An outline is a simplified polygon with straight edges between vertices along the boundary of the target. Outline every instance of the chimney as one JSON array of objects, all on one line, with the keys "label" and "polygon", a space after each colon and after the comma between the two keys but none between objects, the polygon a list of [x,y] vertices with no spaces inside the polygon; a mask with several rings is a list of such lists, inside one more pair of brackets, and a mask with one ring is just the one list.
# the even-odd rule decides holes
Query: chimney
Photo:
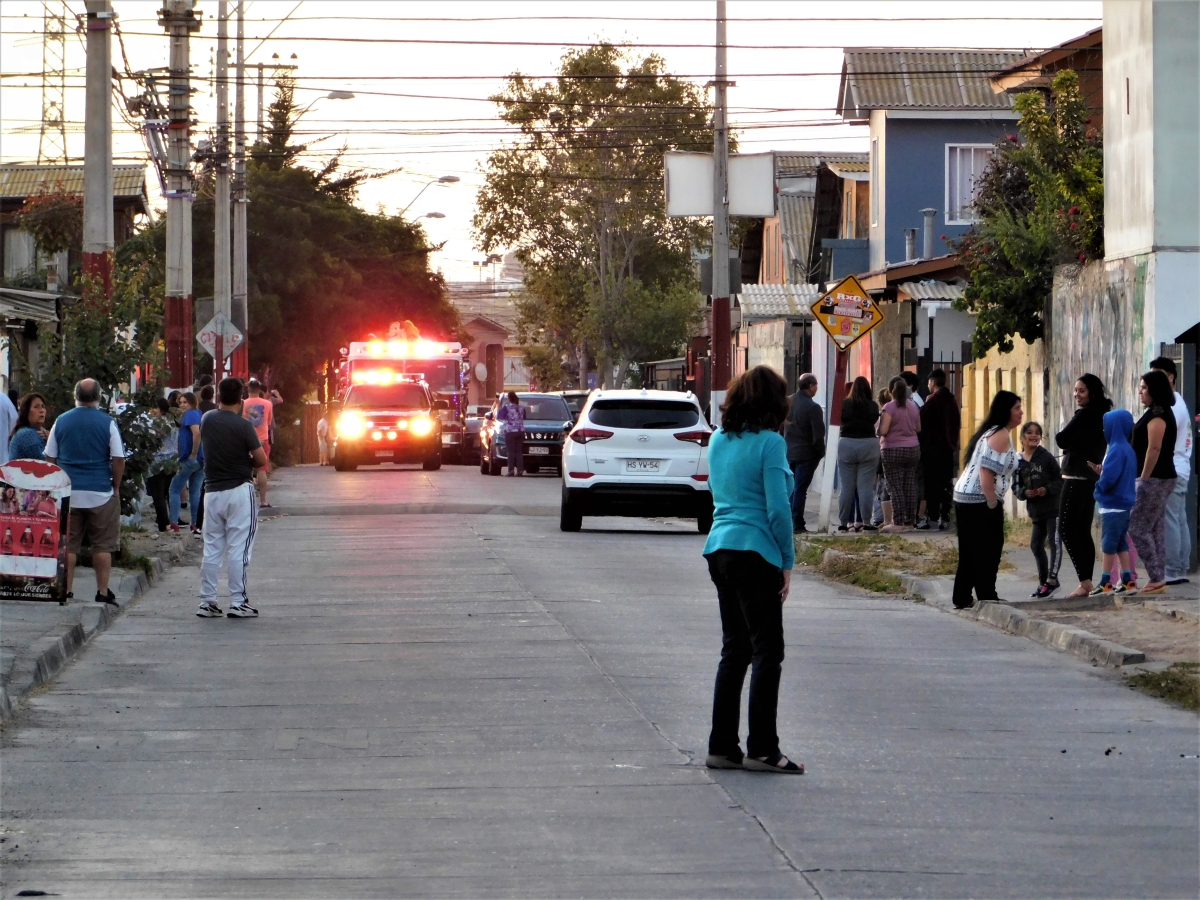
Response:
[{"label": "chimney", "polygon": [[923,249],[923,254],[922,258],[930,260],[933,256],[935,217],[938,210],[931,208],[926,208],[921,210],[924,220]]},{"label": "chimney", "polygon": [[905,261],[912,261],[916,256],[916,241],[917,229],[913,228],[904,228],[905,242]]},{"label": "chimney", "polygon": [[47,261],[46,269],[47,291],[51,293],[57,293],[59,289],[58,272],[58,265],[57,260]]}]

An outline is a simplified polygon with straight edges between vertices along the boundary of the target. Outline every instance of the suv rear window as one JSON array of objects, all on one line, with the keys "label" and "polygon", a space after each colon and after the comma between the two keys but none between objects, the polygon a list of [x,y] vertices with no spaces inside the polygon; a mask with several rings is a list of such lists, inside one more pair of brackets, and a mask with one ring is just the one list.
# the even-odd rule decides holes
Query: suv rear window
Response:
[{"label": "suv rear window", "polygon": [[590,422],[600,426],[633,429],[676,429],[696,425],[701,418],[697,406],[684,401],[626,399],[596,400],[589,413]]}]

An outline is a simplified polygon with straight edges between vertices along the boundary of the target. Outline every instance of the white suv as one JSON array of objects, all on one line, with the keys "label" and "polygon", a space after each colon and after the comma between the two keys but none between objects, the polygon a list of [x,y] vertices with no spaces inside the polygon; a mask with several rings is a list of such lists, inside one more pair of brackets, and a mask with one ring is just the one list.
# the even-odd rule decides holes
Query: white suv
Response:
[{"label": "white suv", "polygon": [[559,528],[564,531],[579,531],[583,516],[674,516],[697,519],[699,532],[709,533],[714,510],[708,483],[707,448],[711,432],[696,398],[692,393],[651,390],[596,390],[589,397],[563,447],[563,485]]}]

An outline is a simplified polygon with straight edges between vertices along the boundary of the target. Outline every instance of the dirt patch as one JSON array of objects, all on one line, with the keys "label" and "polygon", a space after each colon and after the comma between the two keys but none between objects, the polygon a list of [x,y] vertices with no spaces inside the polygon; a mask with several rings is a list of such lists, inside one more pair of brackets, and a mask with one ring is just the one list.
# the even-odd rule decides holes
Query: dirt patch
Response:
[{"label": "dirt patch", "polygon": [[958,553],[955,539],[951,537],[916,539],[890,534],[872,534],[847,537],[816,535],[797,539],[797,565],[815,567],[827,578],[881,593],[903,593],[901,575],[931,576],[953,574],[957,568]]},{"label": "dirt patch", "polygon": [[1170,617],[1144,607],[1128,604],[1119,608],[1081,611],[1037,611],[1036,617],[1077,627],[1119,644],[1143,651],[1148,657],[1176,662],[1200,662],[1200,623]]},{"label": "dirt patch", "polygon": [[199,566],[203,552],[203,541],[186,530],[179,534],[161,533],[154,531],[140,531],[129,529],[122,534],[122,545],[125,552],[135,556],[160,558],[164,565],[177,566]]}]

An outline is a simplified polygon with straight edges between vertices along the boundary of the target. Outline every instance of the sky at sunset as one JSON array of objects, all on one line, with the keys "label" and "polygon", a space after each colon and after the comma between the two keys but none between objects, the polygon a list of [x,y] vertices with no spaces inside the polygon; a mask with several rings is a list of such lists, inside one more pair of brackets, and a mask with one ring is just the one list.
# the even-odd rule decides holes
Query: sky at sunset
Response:
[{"label": "sky at sunset", "polygon": [[[704,83],[713,77],[714,2],[386,2],[255,0],[245,5],[248,63],[295,63],[300,105],[315,101],[298,126],[310,148],[306,161],[315,166],[344,146],[346,166],[401,171],[363,186],[360,203],[392,213],[405,209],[425,184],[441,175],[459,176],[459,184],[430,186],[412,206],[410,216],[440,211],[446,218],[424,220],[431,240],[446,247],[431,260],[452,281],[478,278],[469,223],[486,153],[508,137],[489,100],[512,71],[549,77],[568,45],[604,40],[631,43],[631,54],[660,53],[669,72]],[[842,125],[833,115],[843,46],[896,46],[1038,48],[1055,44],[1100,25],[1101,2],[742,2],[728,2],[729,75],[738,85],[730,90],[730,116],[744,150],[866,150],[866,128]],[[0,158],[7,162],[37,159],[40,107],[42,3],[6,0],[0,3]],[[166,66],[168,45],[155,19],[160,2],[116,1],[125,51],[133,70]],[[215,48],[217,2],[201,0],[204,27],[192,42],[199,138],[213,126],[216,108],[211,86]],[[82,36],[70,35],[67,46],[67,118],[78,125],[68,136],[70,155],[83,156],[83,51]],[[140,134],[115,116],[114,155],[124,162],[147,158]],[[256,91],[252,81],[247,90],[248,128],[254,129]],[[318,99],[331,91],[353,92],[353,100]],[[156,177],[149,177],[151,200],[161,205]],[[120,46],[114,48],[114,66],[124,69]],[[69,11],[82,14],[82,0],[71,0]],[[977,19],[946,21],[953,14]],[[924,17],[941,21],[896,21]]]}]

